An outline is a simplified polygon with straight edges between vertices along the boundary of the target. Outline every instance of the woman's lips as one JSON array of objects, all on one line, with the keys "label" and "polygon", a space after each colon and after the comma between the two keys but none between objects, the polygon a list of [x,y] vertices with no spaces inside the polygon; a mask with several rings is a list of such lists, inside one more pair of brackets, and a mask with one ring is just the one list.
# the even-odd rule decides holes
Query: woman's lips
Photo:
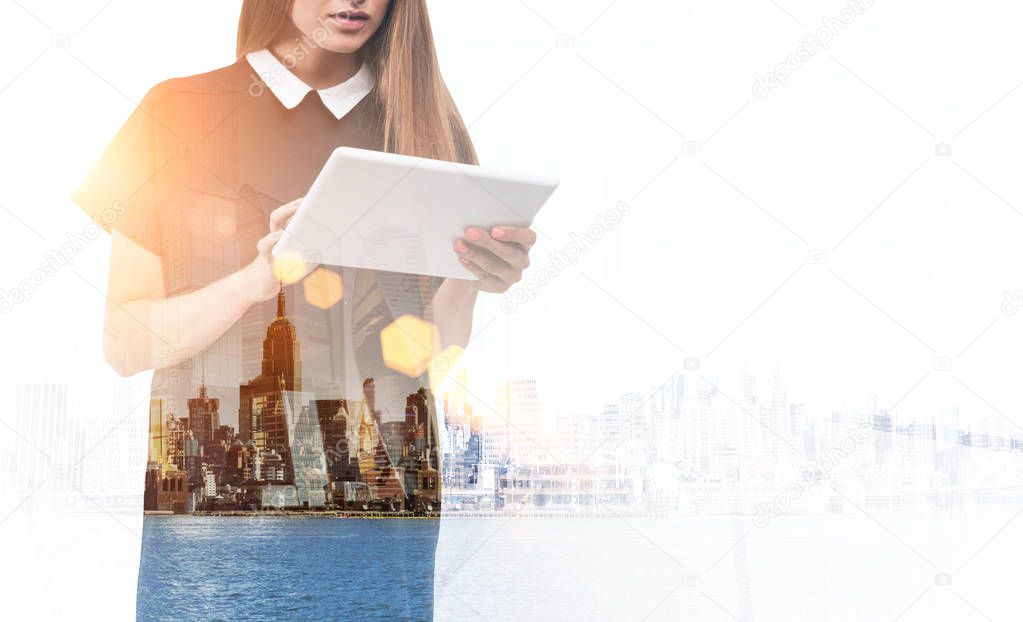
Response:
[{"label": "woman's lips", "polygon": [[368,21],[369,16],[361,11],[343,11],[329,16],[332,23],[340,30],[344,32],[356,32],[362,29]]}]

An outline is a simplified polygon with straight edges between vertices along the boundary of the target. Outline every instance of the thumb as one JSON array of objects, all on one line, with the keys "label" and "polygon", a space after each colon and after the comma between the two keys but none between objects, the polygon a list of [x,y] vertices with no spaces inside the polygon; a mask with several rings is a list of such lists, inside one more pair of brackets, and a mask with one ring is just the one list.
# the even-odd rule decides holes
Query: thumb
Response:
[{"label": "thumb", "polygon": [[257,244],[257,249],[260,254],[268,255],[272,249],[284,234],[284,230],[277,230],[279,231],[272,232],[262,238]]}]

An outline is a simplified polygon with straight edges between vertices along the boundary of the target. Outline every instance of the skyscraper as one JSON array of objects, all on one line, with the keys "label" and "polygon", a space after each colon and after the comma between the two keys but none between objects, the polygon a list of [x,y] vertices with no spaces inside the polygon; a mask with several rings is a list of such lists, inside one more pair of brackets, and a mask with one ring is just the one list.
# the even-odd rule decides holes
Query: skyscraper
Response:
[{"label": "skyscraper", "polygon": [[385,441],[380,432],[377,419],[372,415],[367,400],[360,405],[358,417],[358,441],[356,454],[358,459],[360,476],[367,485],[375,498],[394,502],[395,510],[405,509],[406,492],[402,473],[394,467],[385,445]]},{"label": "skyscraper", "polygon": [[204,369],[197,397],[188,400],[189,426],[200,448],[204,447],[213,442],[215,434],[220,425],[219,420],[219,398],[208,398]]},{"label": "skyscraper", "polygon": [[510,379],[498,387],[497,402],[499,416],[507,427],[509,439],[509,454],[514,461],[531,462],[546,456],[546,442],[553,433],[553,424],[545,417],[538,394],[535,379]]},{"label": "skyscraper", "polygon": [[82,473],[80,458],[84,450],[84,437],[78,423],[68,419],[67,385],[50,383],[17,384],[16,391],[16,427],[21,437],[30,441],[15,443],[15,459],[19,489],[32,490],[45,483],[54,489],[80,488]]},{"label": "skyscraper", "polygon": [[283,456],[287,450],[286,426],[283,401],[286,392],[301,392],[301,374],[300,351],[295,328],[286,315],[284,287],[282,286],[277,298],[277,315],[267,329],[263,345],[261,374],[239,388],[239,436],[242,441],[256,440],[256,433],[261,433],[261,438],[257,445],[259,449],[273,449]]}]

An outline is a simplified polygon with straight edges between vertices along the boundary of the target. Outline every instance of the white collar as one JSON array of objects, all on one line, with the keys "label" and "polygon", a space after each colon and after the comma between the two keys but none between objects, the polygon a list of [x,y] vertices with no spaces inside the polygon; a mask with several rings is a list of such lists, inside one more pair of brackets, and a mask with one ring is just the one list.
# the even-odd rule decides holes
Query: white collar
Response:
[{"label": "white collar", "polygon": [[[246,60],[280,102],[289,110],[297,106],[313,88],[308,85],[295,75],[268,50],[264,49],[246,54]],[[371,91],[375,84],[375,80],[368,66],[364,62],[356,74],[344,82],[317,92],[324,104],[337,119],[341,119]]]}]

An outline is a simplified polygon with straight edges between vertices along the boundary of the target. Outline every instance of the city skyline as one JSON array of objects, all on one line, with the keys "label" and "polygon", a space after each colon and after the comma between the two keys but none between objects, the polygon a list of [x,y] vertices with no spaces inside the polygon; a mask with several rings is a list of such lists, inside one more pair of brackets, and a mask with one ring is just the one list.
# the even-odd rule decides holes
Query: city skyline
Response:
[{"label": "city skyline", "polygon": [[[772,443],[766,430],[692,370],[682,370],[652,395],[626,393],[599,412],[580,417],[533,408],[531,413],[554,420],[554,428],[541,452],[528,447],[518,455],[549,456],[546,460],[518,463],[502,460],[502,454],[510,453],[508,427],[503,419],[465,390],[467,370],[461,368],[444,390],[436,395],[439,415],[445,418],[439,433],[443,454],[443,484],[446,494],[473,489],[501,492],[502,481],[521,480],[526,470],[552,466],[572,467],[582,480],[610,464],[617,470],[634,468],[637,452],[655,457],[647,466],[651,474],[659,470],[658,485],[675,482],[684,487],[718,478],[725,488],[758,482],[768,488],[798,473],[799,468],[782,468],[772,479],[748,469],[735,477],[720,479],[721,469],[734,472],[737,456],[748,455],[750,461],[791,465],[784,443]],[[784,385],[775,381],[759,384],[749,376],[733,380],[749,389],[740,400],[780,415],[788,441],[799,441],[809,457],[796,462],[812,466],[814,451],[820,456],[837,447],[844,431],[861,422],[870,422],[874,435],[867,447],[870,465],[859,458],[842,467],[862,471],[855,476],[866,477],[865,467],[890,469],[895,476],[904,468],[919,474],[942,472],[955,477],[958,486],[978,486],[984,463],[997,464],[999,454],[1007,457],[1020,451],[1021,439],[1008,422],[971,423],[967,412],[956,426],[941,425],[939,417],[902,416],[879,408],[873,412],[804,412],[798,401],[788,402]],[[67,422],[61,434],[44,434],[35,441],[54,456],[89,457],[88,461],[72,460],[73,464],[50,464],[37,449],[40,465],[27,453],[8,452],[8,492],[28,491],[36,483],[16,474],[44,473],[48,490],[82,490],[94,494],[138,494],[141,486],[126,473],[103,472],[110,465],[129,465],[133,448],[137,461],[145,445],[138,433],[138,409],[132,409],[126,389],[117,390],[120,408],[104,425],[82,423],[68,413],[64,384],[34,384],[20,389],[19,420],[24,426],[42,412]],[[657,417],[669,418],[676,411],[680,421],[688,421],[697,439],[724,432],[719,438],[735,438],[738,429],[746,440],[730,448],[710,443],[702,453],[683,438],[671,439],[655,426]],[[630,409],[646,420],[632,427],[617,426]],[[994,485],[1013,485],[1004,468],[988,480]],[[678,467],[670,452],[681,451],[686,468],[663,472],[664,464]],[[717,472],[698,470],[701,463],[713,465]],[[477,429],[488,433],[473,438],[473,419]],[[608,436],[608,430],[621,427],[621,433]],[[87,430],[84,441],[74,430]],[[502,467],[481,470],[482,464]],[[705,427],[716,419],[718,427]],[[805,442],[808,429],[813,440]],[[344,469],[335,462],[330,468]],[[321,428],[328,435],[329,424]]]},{"label": "city skyline", "polygon": [[238,429],[221,424],[220,399],[208,396],[205,354],[201,355],[201,377],[196,396],[187,399],[187,416],[175,415],[165,398],[150,398],[149,448],[145,482],[145,511],[152,513],[192,513],[198,511],[240,511],[265,509],[380,509],[391,512],[440,510],[439,456],[436,447],[438,436],[430,410],[426,387],[406,396],[404,421],[383,421],[377,408],[375,379],[364,378],[359,397],[336,395],[325,400],[314,392],[302,390],[302,356],[296,329],[288,316],[284,283],[276,296],[276,315],[266,328],[259,375],[238,387]]}]

